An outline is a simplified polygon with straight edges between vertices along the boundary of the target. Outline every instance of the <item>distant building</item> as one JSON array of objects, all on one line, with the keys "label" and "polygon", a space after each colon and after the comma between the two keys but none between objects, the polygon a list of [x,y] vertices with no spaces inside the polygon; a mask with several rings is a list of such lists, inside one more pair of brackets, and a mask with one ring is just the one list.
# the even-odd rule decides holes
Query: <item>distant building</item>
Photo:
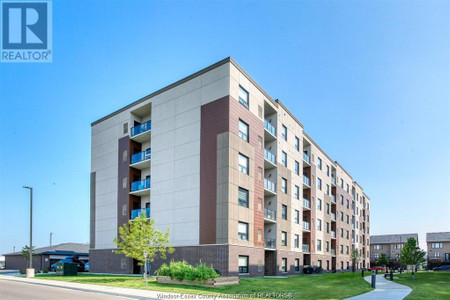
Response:
[{"label": "distant building", "polygon": [[[37,271],[48,269],[50,269],[51,264],[56,263],[56,262],[69,256],[79,256],[80,260],[89,261],[89,244],[85,243],[63,243],[57,245],[33,249],[33,268]],[[5,254],[5,268],[14,270],[25,269],[28,267],[28,260],[25,260],[22,254],[22,250],[14,253]]]},{"label": "distant building", "polygon": [[5,256],[0,256],[0,269],[3,269],[5,265]]},{"label": "distant building", "polygon": [[433,233],[427,233],[426,239],[427,245],[428,267],[431,268],[442,265],[450,264],[450,232],[435,232]]},{"label": "distant building", "polygon": [[371,265],[376,265],[376,263],[383,253],[386,255],[390,262],[389,267],[395,267],[400,265],[400,253],[403,247],[406,243],[409,238],[414,238],[418,242],[418,236],[417,232],[412,234],[400,234],[378,235],[374,235],[370,236],[371,251],[371,255],[370,259],[371,261]]}]

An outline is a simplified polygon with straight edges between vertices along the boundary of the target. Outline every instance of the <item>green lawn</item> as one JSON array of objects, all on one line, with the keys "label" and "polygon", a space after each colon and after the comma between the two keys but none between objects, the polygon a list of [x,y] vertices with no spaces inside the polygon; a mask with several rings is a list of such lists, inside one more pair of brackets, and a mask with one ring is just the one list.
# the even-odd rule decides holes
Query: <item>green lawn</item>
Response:
[{"label": "green lawn", "polygon": [[394,280],[395,282],[409,286],[413,289],[406,299],[450,299],[450,272],[419,272],[415,274],[415,278],[413,281],[411,274],[395,275],[400,278]]},{"label": "green lawn", "polygon": [[[264,293],[292,293],[293,299],[307,298],[320,299],[342,299],[361,294],[371,290],[370,285],[364,281],[359,273],[346,273],[342,274],[328,274],[318,275],[296,276],[285,278],[255,278],[241,279],[241,285],[212,288],[182,285],[159,284],[155,282],[154,278],[149,279],[148,289],[157,291],[181,293],[206,293],[241,294]],[[73,282],[131,288],[142,289],[146,289],[144,280],[140,277],[136,277],[104,275],[81,274],[78,276],[65,277],[46,274],[39,275],[35,278],[68,281]]]}]

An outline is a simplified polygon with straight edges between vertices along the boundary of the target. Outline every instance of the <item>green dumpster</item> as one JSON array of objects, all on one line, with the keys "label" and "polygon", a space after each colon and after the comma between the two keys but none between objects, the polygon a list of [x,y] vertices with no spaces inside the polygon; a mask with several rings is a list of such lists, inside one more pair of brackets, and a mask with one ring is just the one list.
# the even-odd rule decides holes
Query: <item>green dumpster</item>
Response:
[{"label": "green dumpster", "polygon": [[76,276],[78,271],[76,263],[57,263],[56,266],[56,275],[63,276]]}]

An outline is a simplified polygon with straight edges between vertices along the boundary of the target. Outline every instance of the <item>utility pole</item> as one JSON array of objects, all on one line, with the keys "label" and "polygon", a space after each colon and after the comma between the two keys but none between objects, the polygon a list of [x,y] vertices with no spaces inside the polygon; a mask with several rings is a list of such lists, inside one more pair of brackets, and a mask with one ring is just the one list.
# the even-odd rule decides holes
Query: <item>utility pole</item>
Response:
[{"label": "utility pole", "polygon": [[13,254],[15,251],[16,246],[13,246]]},{"label": "utility pole", "polygon": [[50,233],[50,246],[52,246],[52,237],[53,233],[51,231]]},{"label": "utility pole", "polygon": [[34,270],[32,267],[32,253],[33,249],[32,242],[32,226],[33,206],[33,188],[28,186],[23,186],[23,188],[31,190],[30,191],[30,238],[29,257],[29,267],[26,272],[27,278],[30,277],[34,277]]}]

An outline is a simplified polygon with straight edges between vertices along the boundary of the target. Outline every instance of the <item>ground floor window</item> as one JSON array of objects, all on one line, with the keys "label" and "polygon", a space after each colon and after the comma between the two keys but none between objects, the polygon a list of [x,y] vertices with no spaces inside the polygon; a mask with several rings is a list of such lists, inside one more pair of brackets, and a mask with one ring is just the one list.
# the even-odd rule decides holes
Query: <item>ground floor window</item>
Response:
[{"label": "ground floor window", "polygon": [[348,271],[349,268],[349,263],[348,261],[346,267]]},{"label": "ground floor window", "polygon": [[287,272],[287,258],[282,258],[282,267],[281,265],[282,269],[282,272]]},{"label": "ground floor window", "polygon": [[322,260],[318,260],[318,265],[321,269],[322,267]]},{"label": "ground floor window", "polygon": [[450,261],[450,253],[445,253],[445,259],[446,261]]},{"label": "ground floor window", "polygon": [[300,259],[295,259],[295,271],[298,272],[300,271],[299,260]]},{"label": "ground floor window", "polygon": [[326,262],[326,269],[328,272],[330,264],[328,263],[330,263],[328,259]]},{"label": "ground floor window", "polygon": [[249,263],[249,257],[247,256],[239,256],[239,273],[242,274],[249,273],[248,265]]},{"label": "ground floor window", "polygon": [[340,265],[341,270],[345,269],[344,268],[344,262],[342,261],[341,260]]}]

